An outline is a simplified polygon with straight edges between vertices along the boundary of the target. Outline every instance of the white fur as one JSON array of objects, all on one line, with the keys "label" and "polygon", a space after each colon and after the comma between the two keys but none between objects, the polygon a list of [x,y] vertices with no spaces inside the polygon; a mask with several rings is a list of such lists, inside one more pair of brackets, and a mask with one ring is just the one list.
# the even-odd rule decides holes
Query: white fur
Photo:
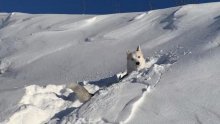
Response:
[{"label": "white fur", "polygon": [[68,88],[69,88],[74,91],[74,92],[79,100],[79,101],[83,103],[87,101],[91,98],[92,95],[82,86],[77,83],[73,83],[69,85]]},{"label": "white fur", "polygon": [[146,63],[144,56],[141,50],[141,49],[139,45],[136,50],[137,51],[131,52],[128,51],[127,54],[127,74],[129,74],[133,71],[138,71],[146,67],[147,66]]}]

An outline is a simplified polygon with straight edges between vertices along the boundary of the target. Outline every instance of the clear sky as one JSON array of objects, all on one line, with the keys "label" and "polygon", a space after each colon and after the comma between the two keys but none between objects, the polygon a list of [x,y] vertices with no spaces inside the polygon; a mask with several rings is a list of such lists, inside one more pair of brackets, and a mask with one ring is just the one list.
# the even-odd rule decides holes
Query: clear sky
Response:
[{"label": "clear sky", "polygon": [[176,6],[184,4],[194,3],[215,2],[219,1],[220,3],[220,0],[0,0],[0,12],[14,12],[35,13],[45,13],[66,14],[83,14],[81,13],[90,14],[104,14],[108,13],[127,12],[131,12],[146,11],[152,9],[166,8],[169,7]]}]

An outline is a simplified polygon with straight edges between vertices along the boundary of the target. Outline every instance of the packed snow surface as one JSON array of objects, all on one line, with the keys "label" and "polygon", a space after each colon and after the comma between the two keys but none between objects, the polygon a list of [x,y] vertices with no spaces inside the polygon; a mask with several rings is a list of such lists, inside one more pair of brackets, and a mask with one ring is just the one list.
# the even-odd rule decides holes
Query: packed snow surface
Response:
[{"label": "packed snow surface", "polygon": [[[155,124],[220,124],[220,118],[220,48],[220,2],[194,5],[189,5],[147,12],[130,13],[103,15],[73,15],[41,14],[7,13],[0,13],[0,123],[7,124],[41,124],[48,123],[52,124],[61,123],[73,123],[77,124],[86,123],[102,123]],[[152,66],[139,71],[135,71],[121,80],[119,80],[126,70],[126,50],[134,51],[137,45],[141,45],[142,50],[146,58],[150,60]],[[67,88],[68,84],[77,82],[84,86],[90,92],[95,94],[87,103],[80,103],[73,92]]]}]

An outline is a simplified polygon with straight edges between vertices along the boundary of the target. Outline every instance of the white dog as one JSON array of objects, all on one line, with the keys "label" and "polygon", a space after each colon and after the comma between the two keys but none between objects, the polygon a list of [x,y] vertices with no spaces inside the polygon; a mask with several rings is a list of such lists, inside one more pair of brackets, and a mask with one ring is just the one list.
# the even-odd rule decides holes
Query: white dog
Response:
[{"label": "white dog", "polygon": [[[146,67],[150,67],[150,65],[148,64],[146,64],[146,62],[144,58],[144,56],[140,48],[140,46],[138,46],[136,50],[137,51],[131,52],[127,51],[127,74],[125,75],[121,78],[118,80],[122,79],[132,72],[134,71],[138,71]],[[83,103],[89,100],[92,96],[92,94],[91,94],[82,86],[76,83],[72,84],[71,84],[67,87],[69,88],[75,92],[76,94],[76,95],[80,101],[80,102],[84,102]]]},{"label": "white dog", "polygon": [[136,50],[137,51],[131,52],[128,51],[127,54],[127,74],[129,74],[134,71],[138,71],[148,66],[146,63],[144,56],[141,50],[140,46],[138,46]]},{"label": "white dog", "polygon": [[69,85],[68,88],[72,90],[73,92],[74,90],[74,92],[79,100],[79,101],[83,103],[89,100],[92,96],[93,95],[89,93],[84,87],[77,83],[73,83]]}]

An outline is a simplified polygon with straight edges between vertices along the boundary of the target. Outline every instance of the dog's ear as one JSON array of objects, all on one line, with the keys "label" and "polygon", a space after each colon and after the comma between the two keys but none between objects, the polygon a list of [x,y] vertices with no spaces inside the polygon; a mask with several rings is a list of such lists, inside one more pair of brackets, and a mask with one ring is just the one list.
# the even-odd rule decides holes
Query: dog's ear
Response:
[{"label": "dog's ear", "polygon": [[129,49],[128,51],[127,49],[126,54],[129,55],[130,53]]},{"label": "dog's ear", "polygon": [[136,50],[137,51],[141,51],[140,45],[139,45]]}]

